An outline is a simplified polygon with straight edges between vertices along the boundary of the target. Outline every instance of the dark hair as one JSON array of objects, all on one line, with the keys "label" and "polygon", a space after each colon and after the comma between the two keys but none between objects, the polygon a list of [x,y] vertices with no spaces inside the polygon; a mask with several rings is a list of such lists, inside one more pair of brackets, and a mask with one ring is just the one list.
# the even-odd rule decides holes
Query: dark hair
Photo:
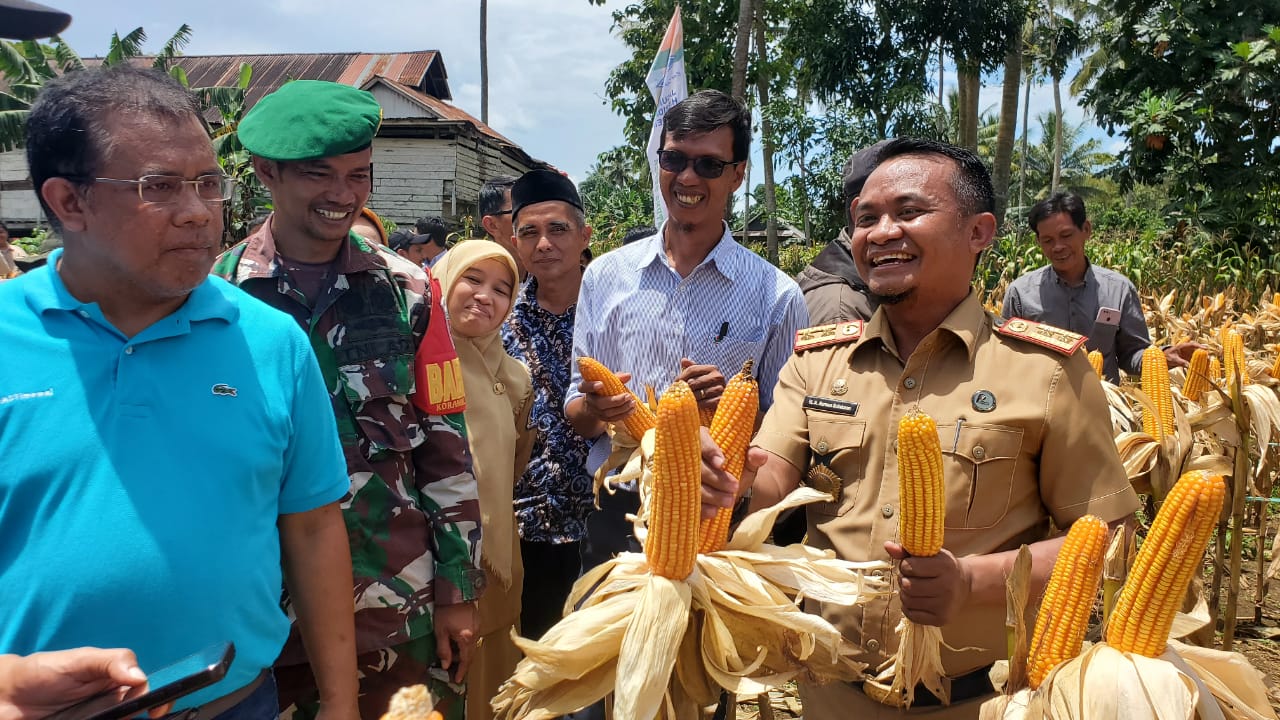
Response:
[{"label": "dark hair", "polygon": [[1087,213],[1085,204],[1082,198],[1074,193],[1064,192],[1058,192],[1046,199],[1036,203],[1032,206],[1028,214],[1028,223],[1032,232],[1036,232],[1039,223],[1052,215],[1060,213],[1068,213],[1077,229],[1082,229],[1087,219]]},{"label": "dark hair", "polygon": [[702,90],[671,107],[665,114],[663,120],[664,133],[661,147],[665,146],[665,136],[669,132],[673,138],[679,140],[689,136],[706,134],[728,125],[733,131],[733,162],[745,161],[749,154],[751,138],[751,119],[749,110],[740,102],[719,90]]},{"label": "dark hair", "polygon": [[478,198],[478,213],[481,218],[494,214],[502,210],[506,200],[507,195],[518,178],[508,175],[501,175],[490,178],[484,182],[480,190]]},{"label": "dark hair", "polygon": [[626,231],[621,241],[621,245],[626,245],[644,238],[654,235],[658,230],[653,226],[637,226]]},{"label": "dark hair", "polygon": [[910,155],[929,155],[940,156],[950,159],[956,167],[951,180],[951,185],[961,209],[965,214],[994,213],[994,192],[990,176],[983,162],[970,150],[939,141],[915,138],[900,138],[886,143],[880,150],[878,164],[882,164],[895,157]]},{"label": "dark hair", "polygon": [[41,187],[49,178],[64,177],[80,183],[95,176],[111,150],[113,142],[104,125],[104,119],[121,115],[150,116],[179,120],[190,116],[204,123],[196,96],[168,75],[157,70],[133,68],[127,64],[70,72],[45,84],[33,103],[26,121],[26,152],[34,190],[43,209],[55,231],[61,231],[61,223],[41,195]]},{"label": "dark hair", "polygon": [[449,234],[448,225],[443,218],[434,216],[420,218],[415,224],[415,228],[418,235],[427,236],[431,242],[441,247],[446,247],[448,234]]}]

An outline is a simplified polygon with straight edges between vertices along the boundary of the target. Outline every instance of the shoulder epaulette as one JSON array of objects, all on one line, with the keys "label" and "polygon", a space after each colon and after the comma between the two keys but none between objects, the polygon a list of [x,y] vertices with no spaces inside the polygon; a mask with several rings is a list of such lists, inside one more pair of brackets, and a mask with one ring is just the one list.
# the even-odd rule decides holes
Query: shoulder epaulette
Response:
[{"label": "shoulder epaulette", "polygon": [[863,323],[860,319],[849,322],[824,325],[807,328],[797,331],[794,346],[794,352],[801,352],[806,350],[854,341],[859,339],[863,332]]},{"label": "shoulder epaulette", "polygon": [[1086,341],[1086,336],[1071,332],[1054,326],[1020,318],[1012,318],[995,328],[997,332],[1002,335],[1020,339],[1055,351],[1068,356],[1076,352]]}]

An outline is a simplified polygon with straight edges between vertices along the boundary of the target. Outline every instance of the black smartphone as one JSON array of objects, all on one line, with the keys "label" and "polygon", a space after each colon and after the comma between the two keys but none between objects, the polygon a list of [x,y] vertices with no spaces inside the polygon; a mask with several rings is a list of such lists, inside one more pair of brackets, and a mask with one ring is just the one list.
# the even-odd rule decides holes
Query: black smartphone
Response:
[{"label": "black smartphone", "polygon": [[118,689],[96,695],[48,716],[45,720],[120,720],[133,717],[215,683],[224,677],[234,657],[234,643],[222,642],[208,647],[170,665],[146,673],[148,682],[145,690],[131,689],[122,696]]}]

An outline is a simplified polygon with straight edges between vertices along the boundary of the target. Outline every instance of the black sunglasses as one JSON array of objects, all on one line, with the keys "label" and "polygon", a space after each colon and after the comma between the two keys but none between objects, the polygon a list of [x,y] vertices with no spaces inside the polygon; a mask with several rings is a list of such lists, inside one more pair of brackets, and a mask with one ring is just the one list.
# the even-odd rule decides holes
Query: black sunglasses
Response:
[{"label": "black sunglasses", "polygon": [[740,164],[744,161],[726,162],[714,157],[706,156],[691,158],[682,152],[674,150],[658,150],[658,156],[659,166],[664,170],[677,174],[681,172],[692,162],[694,172],[699,176],[705,179],[712,179],[719,178],[727,166]]}]

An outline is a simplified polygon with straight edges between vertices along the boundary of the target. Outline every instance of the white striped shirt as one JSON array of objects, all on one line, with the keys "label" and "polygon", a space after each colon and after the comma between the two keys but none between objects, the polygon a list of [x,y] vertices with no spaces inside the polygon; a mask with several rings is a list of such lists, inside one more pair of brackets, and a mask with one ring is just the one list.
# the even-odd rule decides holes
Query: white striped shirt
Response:
[{"label": "white striped shirt", "polygon": [[607,253],[590,264],[582,280],[574,331],[572,377],[565,404],[582,394],[576,389],[581,381],[576,358],[591,356],[616,372],[631,372],[630,389],[644,399],[646,382],[659,394],[681,373],[680,360],[687,357],[699,364],[715,364],[727,378],[738,372],[745,360],[752,357],[760,384],[762,410],[770,405],[779,372],[792,353],[795,333],[808,325],[808,315],[799,287],[789,276],[734,240],[726,226],[721,240],[687,278],[681,278],[670,264],[663,248],[661,229],[657,234]]}]

